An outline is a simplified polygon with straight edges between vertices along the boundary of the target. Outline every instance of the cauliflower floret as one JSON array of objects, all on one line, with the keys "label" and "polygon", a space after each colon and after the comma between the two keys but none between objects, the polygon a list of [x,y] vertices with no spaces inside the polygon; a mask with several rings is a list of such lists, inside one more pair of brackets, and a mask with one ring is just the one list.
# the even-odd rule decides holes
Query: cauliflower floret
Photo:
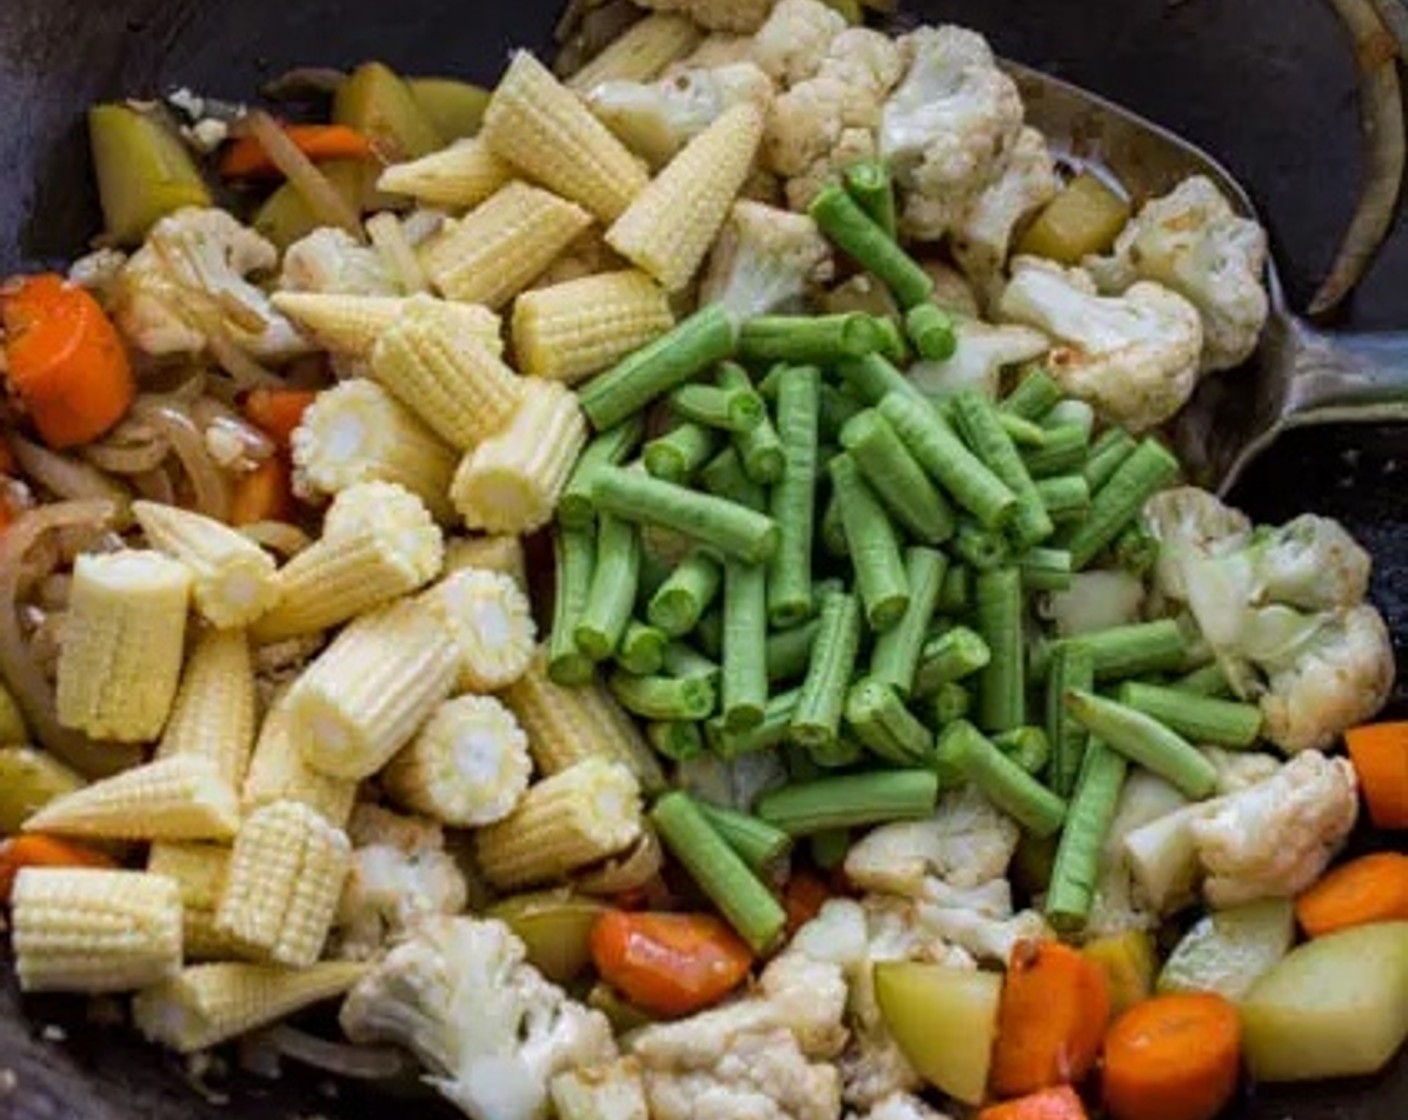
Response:
[{"label": "cauliflower floret", "polygon": [[1059,342],[1048,358],[1049,371],[1067,393],[1088,401],[1112,421],[1136,433],[1170,419],[1185,403],[1195,387],[1203,330],[1197,309],[1182,296],[1156,283],[1140,281],[1119,297],[1097,296],[1091,278],[1081,269],[1066,269],[1054,262],[1023,256],[1012,262],[1012,278],[999,300],[1000,317],[1041,329]]},{"label": "cauliflower floret", "polygon": [[1177,487],[1155,494],[1145,505],[1142,516],[1145,529],[1159,542],[1158,557],[1154,569],[1154,587],[1163,595],[1177,601],[1187,601],[1189,593],[1185,572],[1190,561],[1202,556],[1223,554],[1244,544],[1249,537],[1253,525],[1245,515],[1221,502],[1212,494],[1196,487]]},{"label": "cauliflower floret", "polygon": [[980,319],[980,309],[976,293],[964,275],[958,270],[939,260],[922,260],[921,265],[934,282],[933,301],[955,315],[971,319]]},{"label": "cauliflower floret", "polygon": [[743,103],[757,104],[766,113],[772,102],[774,92],[771,80],[758,66],[746,62],[709,69],[676,70],[655,82],[609,81],[596,86],[586,95],[590,108],[623,142],[658,170],[727,110]]},{"label": "cauliflower floret", "polygon": [[956,346],[953,356],[945,361],[922,361],[910,366],[907,376],[926,395],[937,397],[946,396],[968,388],[977,388],[994,398],[998,395],[1003,370],[1013,365],[1033,360],[1046,353],[1050,347],[1049,340],[1040,332],[1024,326],[1012,324],[993,325],[976,318],[955,316],[953,322]]},{"label": "cauliflower floret", "polygon": [[1125,839],[1155,822],[1166,820],[1189,805],[1188,799],[1167,781],[1145,770],[1135,770],[1126,781],[1102,850],[1101,868],[1091,911],[1083,931],[1085,937],[1092,938],[1157,928],[1161,917],[1191,899],[1195,870],[1186,876],[1186,890],[1176,890],[1171,887],[1152,893],[1137,872]]},{"label": "cauliflower floret", "polygon": [[706,29],[722,31],[751,33],[757,30],[768,16],[776,0],[640,0],[640,6],[659,11],[681,12]]},{"label": "cauliflower floret", "polygon": [[769,749],[747,753],[727,760],[713,753],[707,753],[682,762],[676,770],[676,783],[694,796],[720,806],[750,813],[755,800],[763,793],[786,784],[788,773],[777,751]]},{"label": "cauliflower floret", "polygon": [[811,218],[746,200],[735,203],[713,250],[700,294],[700,304],[721,303],[736,322],[793,308],[805,295],[809,284],[823,282],[831,277],[834,265],[831,248]]},{"label": "cauliflower floret", "polygon": [[289,320],[273,308],[266,293],[246,278],[252,274],[270,272],[278,263],[278,252],[272,244],[219,209],[186,207],[162,219],[152,228],[144,245],[127,262],[118,279],[113,304],[114,318],[127,340],[138,349],[153,356],[202,353],[213,343],[231,345],[260,361],[281,362],[308,352],[311,347]]},{"label": "cauliflower floret", "polygon": [[357,1042],[392,1042],[411,1050],[430,1071],[429,1083],[475,1120],[540,1120],[548,1113],[548,1082],[552,1076],[570,1068],[613,1061],[617,1051],[606,1017],[575,1002],[525,962],[525,946],[503,923],[459,917],[428,919],[411,938],[392,950],[348,995],[341,1012],[341,1024],[348,1037]]},{"label": "cauliflower floret", "polygon": [[395,296],[403,294],[394,276],[376,249],[359,243],[344,230],[326,227],[317,229],[289,247],[285,254],[279,287],[285,291],[368,296]]},{"label": "cauliflower floret", "polygon": [[1011,888],[1006,879],[998,878],[971,888],[958,888],[940,879],[931,878],[925,881],[917,914],[920,925],[927,933],[961,949],[977,959],[1007,964],[1018,941],[1047,937],[1050,932],[1042,916],[1034,910],[1014,911]]},{"label": "cauliflower floret", "polygon": [[953,230],[951,245],[955,260],[980,292],[990,301],[998,298],[1013,235],[1021,221],[1054,198],[1060,188],[1054,162],[1043,135],[1033,127],[1022,127],[1003,172],[974,199]]},{"label": "cauliflower floret", "polygon": [[1283,761],[1267,753],[1222,749],[1214,747],[1203,747],[1199,750],[1217,770],[1217,794],[1224,795],[1238,793],[1275,776],[1283,765]]},{"label": "cauliflower floret", "polygon": [[752,59],[777,83],[790,86],[815,76],[834,40],[848,28],[844,17],[833,8],[817,0],[780,0],[752,38],[750,50]]},{"label": "cauliflower floret", "polygon": [[921,1099],[908,1093],[898,1092],[891,1094],[878,1102],[863,1116],[851,1113],[846,1120],[950,1120],[947,1116],[932,1108]]},{"label": "cauliflower floret", "polygon": [[347,831],[354,845],[351,869],[344,885],[338,913],[338,955],[348,959],[373,959],[381,955],[389,943],[403,935],[427,914],[456,914],[464,910],[469,896],[466,881],[454,859],[444,849],[444,833],[438,824],[420,818],[404,817],[365,803],[355,809]]},{"label": "cauliflower floret", "polygon": [[1149,201],[1121,233],[1109,258],[1088,258],[1085,264],[1104,292],[1121,293],[1139,279],[1152,280],[1182,294],[1197,307],[1202,317],[1204,336],[1201,369],[1203,373],[1234,368],[1251,356],[1268,315],[1269,302],[1263,279],[1267,257],[1267,234],[1256,221],[1238,216],[1226,198],[1207,177],[1197,176],[1182,181],[1170,194]]},{"label": "cauliflower floret", "polygon": [[1058,637],[1064,638],[1138,622],[1145,599],[1145,588],[1142,580],[1127,571],[1093,570],[1074,574],[1068,588],[1048,593],[1041,598],[1038,608],[1042,618],[1052,623]]},{"label": "cauliflower floret", "polygon": [[1302,514],[1279,528],[1259,531],[1247,552],[1254,569],[1257,601],[1275,601],[1306,610],[1323,610],[1352,606],[1362,601],[1366,595],[1372,564],[1371,557],[1336,520],[1313,514]]},{"label": "cauliflower floret", "polygon": [[1290,897],[1318,878],[1355,824],[1358,808],[1356,779],[1352,765],[1343,758],[1330,759],[1316,751],[1306,751],[1289,762],[1274,776],[1239,793],[1222,798],[1191,821],[1191,835],[1200,861],[1208,875],[1203,891],[1212,906],[1225,907],[1265,897]]},{"label": "cauliflower floret", "polygon": [[111,248],[102,248],[86,255],[73,262],[68,271],[68,280],[92,293],[104,309],[110,308],[116,295],[118,283],[128,259],[127,255],[119,250]]},{"label": "cauliflower floret", "polygon": [[884,107],[879,139],[880,154],[891,163],[903,195],[903,223],[907,232],[923,240],[937,240],[955,225],[981,191],[999,175],[1019,134],[1024,114],[1016,84],[999,69],[987,41],[974,32],[952,26],[922,27],[901,41],[903,50],[912,60],[906,75]]}]

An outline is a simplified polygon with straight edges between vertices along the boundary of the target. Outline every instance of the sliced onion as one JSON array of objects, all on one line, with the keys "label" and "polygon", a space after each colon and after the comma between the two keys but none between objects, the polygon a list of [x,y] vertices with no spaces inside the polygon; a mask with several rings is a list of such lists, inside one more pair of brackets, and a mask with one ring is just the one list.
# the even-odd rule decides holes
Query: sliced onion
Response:
[{"label": "sliced onion", "polygon": [[229,338],[221,321],[213,317],[204,327],[210,353],[229,375],[238,391],[261,387],[279,387],[282,383],[277,376],[247,354]]},{"label": "sliced onion", "polygon": [[24,475],[59,498],[68,501],[110,501],[122,506],[131,496],[125,487],[89,463],[51,451],[16,434],[10,433],[8,443]]},{"label": "sliced onion", "polygon": [[313,542],[308,534],[298,527],[289,523],[270,521],[263,521],[239,527],[239,532],[247,538],[264,548],[286,558],[296,555],[308,547]]},{"label": "sliced onion", "polygon": [[169,443],[190,481],[197,511],[220,521],[228,520],[231,498],[229,483],[210,455],[202,433],[187,410],[168,404],[155,405],[139,400],[134,407],[135,412],[159,430]]},{"label": "sliced onion", "polygon": [[144,499],[166,505],[175,505],[175,488],[170,473],[163,467],[152,471],[133,476],[131,480],[139,495]]},{"label": "sliced onion", "polygon": [[363,1080],[390,1080],[404,1075],[416,1068],[411,1059],[398,1050],[332,1042],[285,1024],[279,1024],[265,1032],[271,1044],[283,1055],[317,1069],[345,1078]]},{"label": "sliced onion", "polygon": [[663,866],[663,853],[658,838],[652,830],[647,830],[630,850],[622,855],[604,862],[601,866],[580,875],[574,881],[574,885],[584,893],[596,895],[614,895],[642,888],[659,874]]},{"label": "sliced onion", "polygon": [[243,121],[247,130],[261,146],[271,161],[306,202],[313,217],[320,225],[340,227],[360,241],[366,239],[359,217],[338,192],[332,183],[296,145],[269,114],[260,110],[252,110]]}]

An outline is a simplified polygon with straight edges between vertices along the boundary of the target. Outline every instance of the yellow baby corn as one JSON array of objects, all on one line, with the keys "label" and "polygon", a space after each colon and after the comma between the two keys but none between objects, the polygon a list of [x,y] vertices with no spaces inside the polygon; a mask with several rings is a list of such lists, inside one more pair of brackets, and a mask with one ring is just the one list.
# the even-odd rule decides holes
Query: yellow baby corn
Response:
[{"label": "yellow baby corn", "polygon": [[322,538],[290,560],[278,573],[280,604],[256,623],[252,635],[262,644],[333,627],[426,584],[438,574],[443,563],[443,536],[423,502],[404,487],[388,482],[365,482],[348,487],[335,497],[325,518]]},{"label": "yellow baby corn", "polygon": [[446,576],[471,568],[497,572],[509,576],[526,595],[528,588],[525,554],[521,538],[515,535],[501,534],[453,539],[447,542],[444,570]]},{"label": "yellow baby corn", "polygon": [[503,352],[500,317],[481,305],[443,300],[426,295],[408,297],[347,295],[297,292],[278,292],[271,297],[275,306],[292,319],[321,347],[335,353],[369,359],[379,338],[412,309],[419,316],[441,320],[452,333],[472,336],[498,356]]},{"label": "yellow baby corn", "polygon": [[524,674],[505,691],[504,698],[528,736],[529,750],[541,774],[553,775],[585,760],[595,758],[617,762],[627,767],[647,794],[653,795],[665,789],[667,782],[657,757],[637,726],[605,688],[597,684],[570,688],[557,685],[547,674],[547,647],[539,647]]},{"label": "yellow baby corn", "polygon": [[765,113],[754,104],[740,104],[725,112],[710,127],[688,144],[660,173],[607,232],[607,240],[618,252],[658,280],[668,290],[675,293],[687,287],[720,231],[730,209],[751,170],[764,129]]},{"label": "yellow baby corn", "polygon": [[557,383],[532,378],[524,383],[521,406],[507,427],[472,450],[461,463],[452,482],[451,497],[467,527],[498,533],[531,533],[547,524],[588,436],[586,420],[572,391]]},{"label": "yellow baby corn", "polygon": [[167,718],[179,680],[192,576],[185,564],[153,551],[125,550],[117,553],[79,555],[74,566],[70,606],[58,663],[57,708],[60,723],[93,736],[127,743],[156,740]]},{"label": "yellow baby corn", "polygon": [[223,892],[232,848],[214,844],[160,842],[151,845],[145,870],[150,874],[163,876],[177,883],[182,909],[184,961],[240,958],[250,956],[254,951],[233,937],[217,932],[214,925],[216,908]]},{"label": "yellow baby corn", "polygon": [[290,734],[291,723],[285,695],[273,703],[261,729],[242,792],[242,807],[246,814],[274,802],[287,800],[303,803],[325,818],[333,826],[344,828],[351,814],[357,790],[357,781],[329,776],[315,770],[303,759]]},{"label": "yellow baby corn", "polygon": [[577,94],[565,87],[529,51],[517,51],[486,110],[481,136],[493,151],[548,188],[585,206],[604,222],[616,219],[645,187],[648,179],[644,168],[617,138],[593,115]]},{"label": "yellow baby corn", "polygon": [[561,879],[572,872],[615,855],[633,844],[642,831],[640,789],[627,767],[600,759],[589,759],[531,786],[512,815],[475,833],[479,866],[492,885],[502,890],[532,886]]},{"label": "yellow baby corn", "polygon": [[156,757],[192,756],[209,758],[222,778],[235,790],[243,780],[254,744],[256,715],[256,687],[248,640],[244,630],[209,630],[197,639],[185,669]]},{"label": "yellow baby corn", "polygon": [[459,221],[447,224],[443,232],[422,250],[422,262],[433,284],[446,298],[498,309],[525,288],[591,224],[591,215],[580,207],[540,188],[515,180],[502,188]]},{"label": "yellow baby corn", "polygon": [[688,17],[671,13],[653,13],[629,28],[567,80],[567,87],[584,94],[605,81],[648,82],[660,75],[666,68],[688,56],[700,42],[703,33]]},{"label": "yellow baby corn", "polygon": [[522,675],[534,653],[536,629],[527,597],[509,575],[471,568],[451,575],[422,595],[422,601],[438,614],[442,628],[454,639],[459,655],[458,690],[469,692],[497,692],[509,686]]},{"label": "yellow baby corn", "polygon": [[130,508],[152,547],[184,563],[193,575],[192,595],[196,609],[213,625],[222,629],[246,626],[272,606],[278,593],[274,583],[275,564],[271,557],[241,533],[213,519],[172,506],[138,500]]},{"label": "yellow baby corn", "polygon": [[591,276],[523,293],[514,304],[512,330],[515,352],[522,373],[574,384],[614,364],[618,360],[668,331],[675,322],[666,293],[645,274],[633,269]]},{"label": "yellow baby corn", "polygon": [[465,695],[441,705],[409,745],[397,754],[380,777],[383,786],[394,801],[452,827],[477,827],[501,820],[512,812],[527,788],[532,766],[525,735],[510,711],[493,697]]},{"label": "yellow baby corn", "polygon": [[24,823],[35,812],[51,802],[75,791],[86,783],[83,777],[47,751],[26,746],[0,746],[0,836],[20,832]]},{"label": "yellow baby corn", "polygon": [[25,831],[114,840],[229,840],[239,827],[239,808],[234,789],[209,756],[180,754],[141,765],[83,787],[50,803],[26,820]]},{"label": "yellow baby corn", "polygon": [[363,616],[348,626],[292,686],[286,698],[293,740],[304,761],[318,771],[339,778],[359,780],[377,772],[410,739],[440,703],[450,696],[460,671],[459,649],[436,612],[419,601],[404,601]]},{"label": "yellow baby corn", "polygon": [[277,963],[302,968],[313,964],[321,954],[350,864],[350,844],[345,833],[300,802],[284,801],[268,805],[251,814],[239,831],[228,866],[225,886],[216,912],[215,929],[261,950]]},{"label": "yellow baby corn", "polygon": [[11,914],[12,941],[17,975],[22,991],[112,992],[132,990],[162,981],[179,971],[182,951],[181,905],[177,885],[167,878],[131,871],[29,867],[19,871],[13,890]]},{"label": "yellow baby corn", "polygon": [[437,520],[446,521],[454,511],[447,495],[458,456],[409,410],[379,384],[368,379],[352,379],[322,392],[306,411],[291,440],[295,487],[301,493],[336,494],[358,483],[377,481],[396,483],[417,496]]},{"label": "yellow baby corn", "polygon": [[441,316],[431,314],[427,308],[411,304],[395,325],[383,334],[372,351],[372,367],[375,378],[457,451],[467,451],[505,426],[518,406],[522,381],[477,335],[456,329]]},{"label": "yellow baby corn", "polygon": [[133,1001],[134,1023],[147,1039],[186,1054],[205,1049],[280,1020],[304,1008],[340,996],[354,986],[370,967],[365,963],[329,960],[301,970],[246,963],[210,963],[185,968],[172,978],[139,993]]},{"label": "yellow baby corn", "polygon": [[482,140],[476,137],[462,140],[440,151],[410,162],[390,166],[381,175],[377,184],[379,190],[410,197],[429,206],[451,209],[466,209],[476,206],[514,178],[513,167],[492,152]]}]

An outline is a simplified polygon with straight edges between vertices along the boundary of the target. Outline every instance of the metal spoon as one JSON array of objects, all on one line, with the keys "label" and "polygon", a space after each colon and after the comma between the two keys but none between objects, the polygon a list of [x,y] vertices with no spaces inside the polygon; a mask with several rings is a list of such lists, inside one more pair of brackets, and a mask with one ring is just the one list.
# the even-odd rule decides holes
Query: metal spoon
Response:
[{"label": "metal spoon", "polygon": [[[1243,369],[1207,377],[1170,429],[1176,448],[1194,482],[1225,494],[1250,463],[1290,428],[1332,423],[1359,423],[1408,420],[1408,332],[1326,335],[1295,316],[1287,306],[1274,260],[1267,265],[1271,312],[1256,352]],[[1078,164],[1109,170],[1138,200],[1164,194],[1189,175],[1202,174],[1214,181],[1245,216],[1258,217],[1246,191],[1214,158],[1167,130],[1084,89],[1012,62],[1004,64],[1021,89],[1030,123],[1044,132],[1056,153]]]}]

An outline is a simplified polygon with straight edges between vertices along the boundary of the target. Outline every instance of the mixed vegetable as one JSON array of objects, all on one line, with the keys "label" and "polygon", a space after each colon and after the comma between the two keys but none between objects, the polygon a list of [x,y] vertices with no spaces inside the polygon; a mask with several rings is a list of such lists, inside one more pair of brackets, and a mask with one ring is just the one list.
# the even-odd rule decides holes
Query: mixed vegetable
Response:
[{"label": "mixed vegetable", "polygon": [[[89,120],[107,227],[104,247],[60,275],[15,278],[0,293],[7,389],[0,524],[0,884],[23,990],[132,994],[131,1021],[148,1039],[188,1055],[240,1038],[251,1066],[282,1056],[370,1079],[399,1076],[410,1053],[433,1088],[475,1120],[933,1119],[940,1105],[987,1120],[1212,1120],[1240,1083],[1375,1073],[1408,1038],[1408,855],[1382,850],[1332,867],[1365,803],[1377,829],[1408,829],[1408,725],[1372,723],[1393,685],[1389,635],[1366,595],[1370,559],[1336,522],[1310,514],[1267,528],[1189,486],[1158,434],[1200,380],[1246,360],[1267,317],[1265,234],[1201,178],[1142,201],[1092,173],[1059,166],[982,38],[949,25],[891,38],[864,26],[859,6],[807,0],[655,1],[564,77],[519,51],[493,91],[364,65],[350,75],[298,74],[282,85],[333,87],[331,120],[296,124],[181,93],[166,104],[98,106]],[[337,998],[342,1040],[319,1039],[281,1020]]]}]

